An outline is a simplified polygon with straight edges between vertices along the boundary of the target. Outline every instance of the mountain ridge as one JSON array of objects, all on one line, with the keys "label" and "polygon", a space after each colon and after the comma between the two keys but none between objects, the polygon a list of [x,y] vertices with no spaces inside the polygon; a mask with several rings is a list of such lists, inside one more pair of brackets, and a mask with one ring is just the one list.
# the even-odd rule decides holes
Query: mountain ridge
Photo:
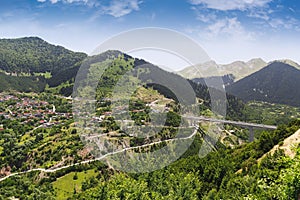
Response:
[{"label": "mountain ridge", "polygon": [[246,62],[242,61],[235,61],[229,64],[218,64],[214,61],[209,61],[195,66],[191,66],[177,72],[180,75],[186,78],[190,79],[199,78],[203,78],[217,76],[222,76],[232,74],[235,78],[235,80],[239,80],[246,76],[251,74],[266,66],[267,64],[265,61],[260,58],[255,58]]}]

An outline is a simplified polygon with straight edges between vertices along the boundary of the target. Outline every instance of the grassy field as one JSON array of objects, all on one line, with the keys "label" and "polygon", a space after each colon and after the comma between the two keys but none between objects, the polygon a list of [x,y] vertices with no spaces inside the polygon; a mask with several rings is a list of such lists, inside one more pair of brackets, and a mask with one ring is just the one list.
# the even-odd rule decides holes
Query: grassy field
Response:
[{"label": "grassy field", "polygon": [[[92,170],[89,170],[81,172],[72,172],[58,179],[54,182],[52,183],[56,193],[56,198],[62,200],[67,199],[67,198],[72,196],[75,192],[77,193],[81,192],[81,188],[82,184],[84,181],[97,176],[97,172],[95,172],[95,169],[90,169]],[[77,179],[75,178],[75,174],[77,175]]]}]

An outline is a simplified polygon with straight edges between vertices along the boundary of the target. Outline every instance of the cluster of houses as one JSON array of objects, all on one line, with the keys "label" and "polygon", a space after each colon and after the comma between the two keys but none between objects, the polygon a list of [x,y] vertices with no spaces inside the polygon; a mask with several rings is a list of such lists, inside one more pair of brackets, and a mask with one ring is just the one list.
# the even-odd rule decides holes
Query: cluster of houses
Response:
[{"label": "cluster of houses", "polygon": [[[27,97],[18,97],[14,95],[8,94],[0,94],[0,117],[11,120],[19,120],[23,124],[30,124],[35,126],[37,125],[46,127],[50,127],[55,124],[59,123],[59,119],[68,119],[72,117],[71,113],[63,113],[57,112],[54,105],[50,105],[48,102],[40,100],[35,98]],[[4,130],[3,126],[0,122],[0,130]]]}]

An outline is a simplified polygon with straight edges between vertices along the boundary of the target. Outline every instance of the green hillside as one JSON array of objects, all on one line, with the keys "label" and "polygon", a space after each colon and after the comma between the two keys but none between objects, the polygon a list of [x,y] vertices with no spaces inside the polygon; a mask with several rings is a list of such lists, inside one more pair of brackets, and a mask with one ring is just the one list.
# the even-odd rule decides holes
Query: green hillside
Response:
[{"label": "green hillside", "polygon": [[196,139],[190,149],[188,154],[169,166],[151,173],[135,174],[129,174],[112,170],[98,163],[79,166],[64,170],[57,173],[48,174],[32,173],[14,177],[6,180],[0,183],[0,194],[2,198],[14,197],[24,199],[99,199],[212,199],[243,199],[247,198],[252,199],[297,199],[300,191],[299,174],[299,147],[295,147],[296,154],[295,158],[291,158],[287,157],[279,151],[272,156],[268,156],[259,163],[256,161],[274,146],[279,143],[299,129],[300,125],[299,121],[294,121],[286,126],[282,126],[277,130],[273,132],[265,132],[254,142],[237,147],[233,149],[226,148],[220,144],[217,151],[210,153],[206,158],[199,158],[197,151],[202,140]]},{"label": "green hillside", "polygon": [[1,82],[0,87],[0,92],[5,91],[15,90],[19,91],[28,92],[32,91],[36,92],[40,92],[44,90],[46,83],[45,79],[42,77],[23,76],[19,77],[7,75],[4,73],[0,72],[0,78]]},{"label": "green hillside", "polygon": [[27,38],[11,39],[0,39],[0,62],[1,82],[3,78],[2,90],[7,85],[7,89],[10,89],[20,91],[43,91],[46,84],[47,84],[51,87],[55,87],[65,82],[74,80],[74,78],[82,62],[87,56],[86,54],[82,53],[73,52],[62,47],[50,44],[43,40],[37,37],[25,37]]},{"label": "green hillside", "polygon": [[[204,101],[200,109],[201,110],[211,109],[211,94],[214,94],[219,97],[223,95],[223,92],[222,92],[215,88],[209,88],[205,85],[197,84],[191,80],[187,80],[179,75],[165,71],[158,67],[144,60],[135,58],[118,51],[108,51],[98,55],[89,58],[84,62],[82,71],[79,71],[77,78],[78,83],[77,88],[81,83],[85,84],[86,78],[88,75],[90,78],[90,82],[98,81],[100,72],[103,73],[97,87],[97,101],[105,97],[110,98],[112,92],[115,86],[122,76],[128,71],[133,73],[129,76],[134,77],[130,81],[137,77],[141,80],[139,84],[143,84],[144,86],[153,88],[166,97],[172,99],[177,102],[184,102],[188,105],[195,103],[192,95]],[[243,110],[245,105],[242,101],[232,95],[224,93],[228,102],[214,102],[220,105],[224,103],[227,110],[227,117],[231,119],[241,119]],[[119,90],[124,92],[128,90],[128,86],[124,85],[124,87]],[[90,92],[88,86],[86,90],[82,89],[79,91],[83,91],[86,93]],[[215,113],[219,115],[224,113]],[[86,72],[87,68],[90,72]],[[104,67],[107,70],[103,71]]]},{"label": "green hillside", "polygon": [[0,39],[0,69],[10,73],[27,73],[31,74],[36,73],[50,72],[54,74],[58,73],[62,68],[65,69],[69,68],[81,61],[87,56],[83,53],[76,53],[66,49],[64,47],[52,45],[41,39],[37,37],[26,37],[28,38],[10,39]]}]

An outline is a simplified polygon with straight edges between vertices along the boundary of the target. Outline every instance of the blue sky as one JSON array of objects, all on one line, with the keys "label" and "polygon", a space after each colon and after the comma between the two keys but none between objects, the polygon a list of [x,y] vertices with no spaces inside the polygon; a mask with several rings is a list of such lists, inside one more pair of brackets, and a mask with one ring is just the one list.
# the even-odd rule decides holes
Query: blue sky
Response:
[{"label": "blue sky", "polygon": [[102,42],[112,36],[121,32],[135,28],[150,27],[159,27],[173,29],[183,33],[197,41],[205,50],[211,58],[219,63],[227,63],[237,60],[242,60],[246,61],[252,58],[260,57],[268,61],[276,59],[290,59],[300,62],[299,46],[300,42],[300,0],[295,0],[0,0],[0,38],[11,38],[27,36],[39,36],[51,43],[62,45],[70,49],[90,53]]}]

